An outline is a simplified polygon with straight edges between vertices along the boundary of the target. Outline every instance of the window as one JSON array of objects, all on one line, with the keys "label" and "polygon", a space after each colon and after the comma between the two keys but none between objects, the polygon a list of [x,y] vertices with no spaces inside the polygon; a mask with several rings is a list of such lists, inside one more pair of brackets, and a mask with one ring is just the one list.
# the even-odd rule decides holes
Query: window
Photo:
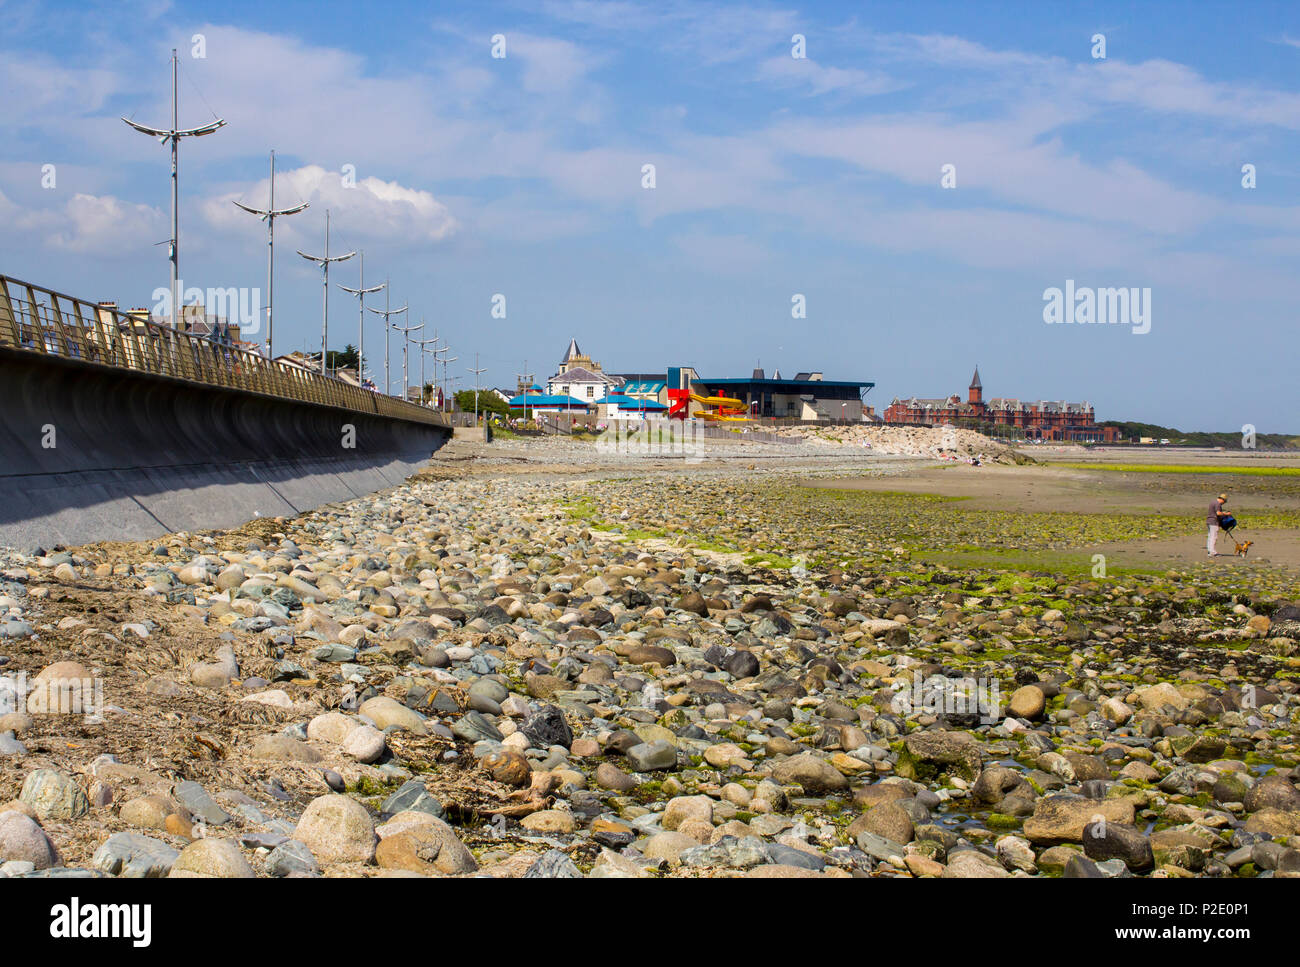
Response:
[{"label": "window", "polygon": [[570,394],[570,388],[567,384],[561,387],[561,395],[566,395],[566,396]]},{"label": "window", "polygon": [[594,398],[595,392],[595,387],[590,385],[586,387],[586,394],[588,398]]}]

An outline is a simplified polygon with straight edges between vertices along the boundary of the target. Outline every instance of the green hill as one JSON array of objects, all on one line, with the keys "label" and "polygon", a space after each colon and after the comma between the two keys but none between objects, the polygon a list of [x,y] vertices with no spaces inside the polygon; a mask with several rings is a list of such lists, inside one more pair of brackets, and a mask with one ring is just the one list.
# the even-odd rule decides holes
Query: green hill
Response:
[{"label": "green hill", "polygon": [[[1171,444],[1242,449],[1242,432],[1210,432],[1206,431],[1184,432],[1177,429],[1139,422],[1105,421],[1101,426],[1116,427],[1120,432],[1121,442],[1127,442],[1144,437],[1169,440]],[[1255,440],[1255,450],[1289,450],[1300,449],[1300,436],[1287,434],[1257,434]]]}]

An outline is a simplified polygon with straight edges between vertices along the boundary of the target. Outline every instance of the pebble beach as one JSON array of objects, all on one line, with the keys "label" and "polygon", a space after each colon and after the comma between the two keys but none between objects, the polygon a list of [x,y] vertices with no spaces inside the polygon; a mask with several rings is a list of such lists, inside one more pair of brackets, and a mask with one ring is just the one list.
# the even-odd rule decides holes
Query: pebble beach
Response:
[{"label": "pebble beach", "polygon": [[[1180,567],[1106,576],[1034,566],[968,566],[939,554],[958,545],[996,546],[1011,554],[1115,537],[1091,519],[1059,527],[1034,514],[972,515],[953,500],[808,488],[809,479],[902,477],[939,456],[930,445],[831,440],[786,444],[717,444],[695,460],[614,460],[588,442],[550,438],[450,444],[402,488],[222,532],[175,534],[140,543],[4,551],[0,576],[0,877],[385,877],[1248,878],[1299,877],[1300,615],[1294,574],[1278,569]],[[959,452],[1014,466],[995,442],[961,439]]]}]

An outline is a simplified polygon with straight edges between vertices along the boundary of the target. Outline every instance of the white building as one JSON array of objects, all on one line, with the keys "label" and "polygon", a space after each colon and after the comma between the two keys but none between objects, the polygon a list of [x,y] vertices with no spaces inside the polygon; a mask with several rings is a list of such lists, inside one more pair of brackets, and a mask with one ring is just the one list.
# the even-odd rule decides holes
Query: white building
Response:
[{"label": "white building", "polygon": [[547,393],[556,396],[570,396],[589,404],[597,402],[618,391],[622,384],[622,380],[603,372],[600,365],[581,352],[576,343],[576,339],[572,339],[563,359],[560,363],[558,372],[547,381]]}]

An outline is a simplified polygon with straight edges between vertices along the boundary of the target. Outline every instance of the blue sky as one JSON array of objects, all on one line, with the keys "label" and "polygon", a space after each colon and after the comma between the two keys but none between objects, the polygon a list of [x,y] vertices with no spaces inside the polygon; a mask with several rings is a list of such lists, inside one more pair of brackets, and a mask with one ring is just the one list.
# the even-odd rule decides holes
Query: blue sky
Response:
[{"label": "blue sky", "polygon": [[[277,205],[308,201],[311,209],[277,224],[276,351],[320,346],[320,274],[293,253],[321,249],[325,208],[332,210],[332,249],[365,249],[368,282],[389,275],[394,297],[448,340],[464,368],[479,351],[487,383],[508,384],[524,365],[544,379],[572,336],[610,371],[650,371],[684,363],[712,376],[746,375],[754,365],[875,381],[869,401],[963,391],[978,362],[987,395],[1092,401],[1101,419],[1141,419],[1194,429],[1300,431],[1295,288],[1300,259],[1300,7],[1285,4],[821,3],[802,5],[559,0],[536,3],[52,3],[0,0],[0,273],[90,298],[143,306],[167,279],[167,150],[120,123],[122,114],[156,126],[168,120],[169,50],[181,48],[181,125],[225,117],[226,129],[182,144],[182,275],[187,285],[265,287],[265,228],[230,203],[266,204],[268,150],[278,151]],[[1151,329],[1141,336],[1124,326],[1045,325],[1043,292],[1070,279],[1082,287],[1150,288]],[[356,301],[331,294],[331,348],[356,341]],[[356,261],[337,266],[330,279],[356,285]],[[366,350],[376,362],[382,332],[370,322]],[[490,317],[496,293],[506,296],[506,319]],[[955,166],[956,188],[940,187],[943,165]],[[791,318],[794,295],[805,296],[807,318]],[[655,188],[642,188],[642,165],[655,165]],[[1255,165],[1256,188],[1242,187],[1244,164]],[[1106,59],[1092,57],[1096,33],[1105,34]],[[491,57],[494,34],[505,36],[505,58]],[[56,187],[41,187],[45,164],[55,165]],[[356,166],[356,188],[343,187],[343,166]],[[204,35],[206,57],[192,57],[194,34]],[[794,34],[804,35],[806,57],[792,57]]]}]

